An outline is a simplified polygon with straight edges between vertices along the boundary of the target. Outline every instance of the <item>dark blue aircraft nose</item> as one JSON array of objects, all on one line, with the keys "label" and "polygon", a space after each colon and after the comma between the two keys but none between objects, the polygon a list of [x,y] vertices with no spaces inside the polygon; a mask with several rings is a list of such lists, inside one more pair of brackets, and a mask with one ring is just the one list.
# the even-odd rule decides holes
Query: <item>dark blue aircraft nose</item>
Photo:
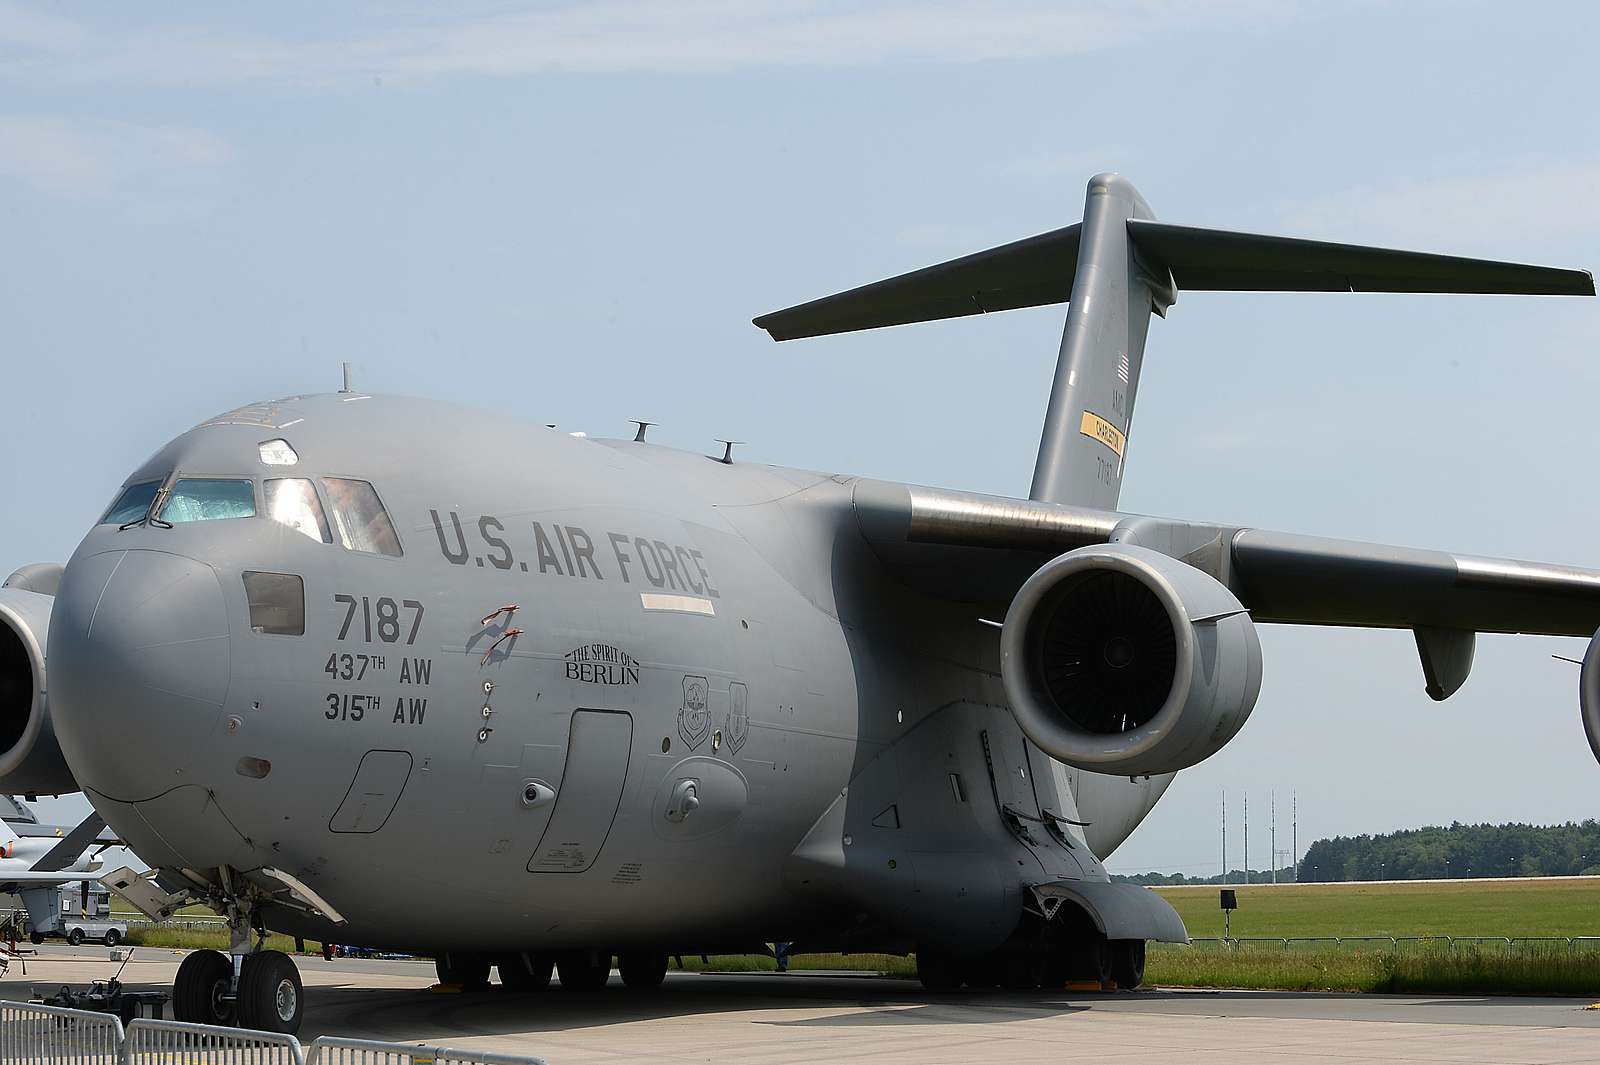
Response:
[{"label": "dark blue aircraft nose", "polygon": [[65,570],[53,611],[47,648],[50,711],[56,734],[77,782],[105,796],[130,801],[145,799],[193,781],[193,764],[210,743],[227,695],[230,671],[229,628],[223,592],[213,569],[190,558],[158,550],[107,551],[74,559]]}]

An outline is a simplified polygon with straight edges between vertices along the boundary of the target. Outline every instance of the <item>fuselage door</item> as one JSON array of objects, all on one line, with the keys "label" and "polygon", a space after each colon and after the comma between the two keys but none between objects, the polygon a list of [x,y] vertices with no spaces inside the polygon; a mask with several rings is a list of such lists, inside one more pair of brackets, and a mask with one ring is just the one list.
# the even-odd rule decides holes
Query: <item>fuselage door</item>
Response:
[{"label": "fuselage door", "polygon": [[532,873],[582,873],[594,863],[613,824],[626,781],[632,733],[632,716],[623,712],[580,709],[572,715],[565,767],[560,781],[555,810],[526,868]]}]

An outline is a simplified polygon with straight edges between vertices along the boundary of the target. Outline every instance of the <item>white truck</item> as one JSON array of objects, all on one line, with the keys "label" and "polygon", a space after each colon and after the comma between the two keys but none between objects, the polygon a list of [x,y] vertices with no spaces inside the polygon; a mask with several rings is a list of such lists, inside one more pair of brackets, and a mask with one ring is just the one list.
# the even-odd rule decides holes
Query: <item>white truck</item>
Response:
[{"label": "white truck", "polygon": [[99,939],[109,947],[118,945],[128,934],[127,922],[113,919],[110,908],[110,891],[97,883],[83,885],[66,885],[52,889],[57,898],[49,917],[34,921],[29,939],[36,945],[51,937],[64,938],[70,944],[76,946],[89,939]]}]

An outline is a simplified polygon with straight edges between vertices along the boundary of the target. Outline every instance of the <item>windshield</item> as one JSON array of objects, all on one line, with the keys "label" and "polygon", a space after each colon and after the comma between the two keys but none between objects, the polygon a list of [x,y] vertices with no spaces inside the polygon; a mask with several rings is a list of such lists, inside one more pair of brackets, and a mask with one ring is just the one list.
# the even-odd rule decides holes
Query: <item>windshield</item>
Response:
[{"label": "windshield", "polygon": [[272,520],[295,529],[311,539],[326,543],[333,542],[324,514],[310,481],[303,479],[267,479],[263,484],[266,512]]},{"label": "windshield", "polygon": [[339,538],[343,546],[352,550],[399,556],[402,552],[393,526],[372,485],[365,481],[342,478],[322,478],[322,484],[329,501]]},{"label": "windshield", "polygon": [[102,524],[124,524],[138,520],[144,516],[155,496],[161,482],[156,480],[127,485],[123,489],[101,520]]},{"label": "windshield", "polygon": [[163,520],[172,523],[251,517],[256,513],[253,483],[249,479],[181,478],[175,482],[168,500],[159,516]]}]

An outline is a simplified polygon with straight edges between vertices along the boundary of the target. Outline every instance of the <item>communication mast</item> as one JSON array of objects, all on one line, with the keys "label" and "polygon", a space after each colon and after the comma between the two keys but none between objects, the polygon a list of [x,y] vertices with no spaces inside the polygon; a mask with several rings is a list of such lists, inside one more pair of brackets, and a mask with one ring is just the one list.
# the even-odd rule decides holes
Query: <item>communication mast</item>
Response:
[{"label": "communication mast", "polygon": [[1297,792],[1292,792],[1292,805],[1291,854],[1293,869],[1293,882],[1298,884],[1298,859],[1297,836]]},{"label": "communication mast", "polygon": [[1269,845],[1271,853],[1271,860],[1269,864],[1271,868],[1271,880],[1272,884],[1277,884],[1276,872],[1279,861],[1275,834],[1276,825],[1275,818],[1275,789],[1269,792]]},{"label": "communication mast", "polygon": [[1221,883],[1225,885],[1228,883],[1227,856],[1226,823],[1227,812],[1226,807],[1226,790],[1224,787],[1221,792],[1221,855],[1222,859],[1221,872]]}]

